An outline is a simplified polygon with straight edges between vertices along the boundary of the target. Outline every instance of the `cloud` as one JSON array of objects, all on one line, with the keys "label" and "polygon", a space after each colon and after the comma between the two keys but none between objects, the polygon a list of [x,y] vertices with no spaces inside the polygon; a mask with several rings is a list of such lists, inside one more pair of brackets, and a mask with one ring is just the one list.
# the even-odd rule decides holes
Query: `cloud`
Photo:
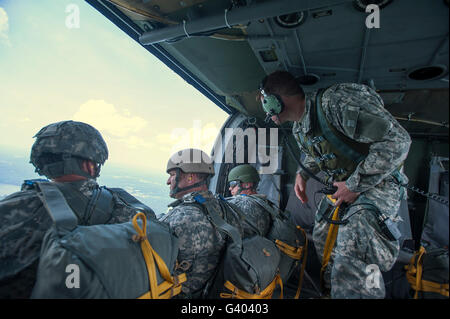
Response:
[{"label": "cloud", "polygon": [[8,34],[9,30],[8,16],[5,10],[1,7],[0,8],[0,44],[2,43],[7,45],[10,46],[11,44],[9,40]]},{"label": "cloud", "polygon": [[136,137],[134,138],[130,135],[139,131],[147,126],[147,121],[143,118],[131,115],[128,109],[118,110],[116,108],[113,104],[108,103],[103,100],[90,100],[80,106],[79,110],[73,115],[73,120],[85,122],[93,126],[103,133],[107,133],[114,137],[121,138],[130,142],[134,145],[141,145],[146,142]]},{"label": "cloud", "polygon": [[128,147],[134,149],[151,149],[155,144],[143,138],[135,136],[128,136],[130,137],[118,139],[120,140],[118,141],[124,144]]}]

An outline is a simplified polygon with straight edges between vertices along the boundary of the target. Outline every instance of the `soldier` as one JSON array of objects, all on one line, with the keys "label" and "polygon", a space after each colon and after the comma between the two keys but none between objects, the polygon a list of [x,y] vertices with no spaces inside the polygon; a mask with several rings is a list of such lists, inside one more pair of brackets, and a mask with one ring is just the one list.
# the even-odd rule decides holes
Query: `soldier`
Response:
[{"label": "soldier", "polygon": [[256,196],[262,200],[267,201],[266,196],[262,194],[258,194],[256,190],[260,179],[259,174],[253,166],[249,164],[243,164],[235,167],[229,172],[228,177],[229,189],[233,197],[227,198],[228,202],[237,206],[240,211],[245,215],[245,220],[242,224],[245,237],[249,237],[255,234],[255,228],[262,237],[266,236],[271,227],[271,218],[269,213],[252,199],[249,195]]},{"label": "soldier", "polygon": [[[324,278],[328,286],[331,284],[331,298],[383,298],[386,293],[380,271],[387,271],[392,268],[399,252],[399,242],[392,236],[395,231],[386,231],[386,224],[395,225],[403,189],[397,183],[408,180],[399,169],[407,156],[411,142],[407,132],[384,107],[381,97],[371,88],[364,85],[353,83],[335,84],[324,90],[306,95],[294,76],[287,72],[277,71],[266,77],[261,84],[260,98],[267,117],[278,125],[287,122],[294,122],[292,130],[300,148],[306,155],[303,161],[304,166],[314,174],[323,171],[336,189],[332,195],[336,207],[344,203],[349,207],[338,216],[347,223],[339,226],[336,242]],[[314,244],[320,257],[324,253],[326,240],[330,225],[322,218],[324,209],[330,212],[325,195],[320,204],[313,233]],[[308,200],[306,193],[306,182],[309,176],[303,168],[296,173],[295,192],[298,198],[305,204]],[[373,276],[376,280],[370,283]]]},{"label": "soldier", "polygon": [[179,239],[178,265],[175,271],[176,275],[186,272],[187,280],[183,285],[179,298],[203,298],[203,290],[209,279],[211,279],[221,256],[222,249],[225,244],[225,238],[215,228],[208,218],[203,208],[212,209],[216,212],[228,223],[236,227],[243,234],[238,217],[230,209],[225,209],[223,204],[208,190],[209,179],[214,173],[214,168],[208,155],[200,150],[192,149],[185,149],[174,154],[168,161],[166,171],[170,175],[166,183],[170,186],[170,196],[178,200],[168,206],[174,208],[165,215],[161,216],[160,220],[168,224]]},{"label": "soldier", "polygon": [[[47,177],[61,191],[69,205],[77,216],[79,224],[84,225],[121,223],[129,221],[135,213],[135,209],[129,205],[122,199],[123,193],[119,195],[97,184],[96,179],[99,175],[101,167],[108,158],[108,151],[107,146],[100,133],[93,127],[81,122],[63,121],[45,126],[35,135],[36,140],[32,147],[30,161],[36,168],[36,172]],[[12,194],[0,201],[0,298],[29,298],[36,279],[36,274],[43,237],[52,224],[52,220],[45,207],[45,199],[41,196],[36,184],[37,180],[29,180],[24,182],[20,191]],[[146,213],[154,215],[149,207]],[[126,194],[129,200],[132,195]]]}]

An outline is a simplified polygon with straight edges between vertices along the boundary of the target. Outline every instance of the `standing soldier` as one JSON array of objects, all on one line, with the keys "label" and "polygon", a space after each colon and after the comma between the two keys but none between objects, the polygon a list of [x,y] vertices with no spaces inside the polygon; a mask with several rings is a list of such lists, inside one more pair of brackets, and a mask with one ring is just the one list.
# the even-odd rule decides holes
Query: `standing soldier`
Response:
[{"label": "standing soldier", "polygon": [[[294,122],[293,133],[300,148],[306,155],[303,161],[305,167],[314,174],[323,171],[336,189],[332,195],[332,199],[323,198],[318,209],[313,235],[314,243],[319,255],[329,255],[333,246],[329,242],[325,246],[330,224],[323,218],[331,209],[327,204],[327,200],[335,200],[334,207],[344,204],[348,206],[347,210],[342,209],[333,219],[339,218],[344,224],[339,227],[332,255],[329,263],[323,262],[325,284],[331,286],[331,298],[383,298],[385,294],[383,280],[378,270],[376,284],[368,284],[368,278],[374,268],[386,272],[395,264],[399,251],[399,243],[395,235],[395,225],[403,189],[398,184],[407,180],[401,170],[402,165],[407,156],[411,142],[407,132],[384,107],[381,97],[372,89],[364,85],[353,83],[337,84],[306,96],[293,75],[288,72],[278,71],[266,77],[262,82],[260,89],[262,106],[268,116],[278,125],[289,121]],[[297,173],[295,183],[295,194],[304,203],[308,201],[306,194],[306,182],[309,177],[305,169],[301,168]]]},{"label": "standing soldier", "polygon": [[[36,172],[51,179],[51,184],[61,191],[65,199],[76,215],[80,225],[109,224],[128,222],[135,213],[135,209],[119,197],[125,197],[129,200],[132,196],[122,191],[119,195],[104,187],[99,187],[96,180],[100,173],[100,169],[109,156],[107,146],[100,133],[93,127],[85,123],[72,121],[63,121],[45,126],[35,135],[36,140],[32,147],[30,161],[36,167]],[[0,201],[0,298],[29,298],[36,280],[36,274],[39,261],[41,245],[45,234],[52,224],[51,218],[45,207],[47,199],[42,196],[37,184],[38,180],[26,180],[22,186],[21,191],[12,194]],[[141,209],[146,209],[148,214],[155,215],[151,209],[142,204]]]},{"label": "standing soldier", "polygon": [[167,223],[179,239],[179,245],[178,264],[174,274],[186,273],[187,280],[182,287],[182,291],[178,297],[182,298],[197,299],[203,297],[204,289],[209,280],[213,278],[215,269],[218,265],[226,240],[210,221],[206,210],[212,210],[216,213],[226,222],[237,228],[242,234],[239,219],[230,209],[225,208],[223,204],[208,190],[209,180],[214,173],[214,168],[210,157],[202,151],[197,149],[185,149],[172,155],[167,164],[166,172],[170,175],[166,183],[170,186],[170,196],[178,200],[168,206],[174,208],[168,213],[160,217],[161,221]]}]

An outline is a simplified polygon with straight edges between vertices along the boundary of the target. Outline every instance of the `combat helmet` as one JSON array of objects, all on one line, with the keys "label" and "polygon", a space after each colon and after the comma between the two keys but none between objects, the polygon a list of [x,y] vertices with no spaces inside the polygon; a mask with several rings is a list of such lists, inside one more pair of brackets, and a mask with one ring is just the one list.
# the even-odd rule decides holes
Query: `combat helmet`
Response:
[{"label": "combat helmet", "polygon": [[65,175],[72,174],[80,175],[89,178],[93,178],[89,174],[83,171],[80,166],[80,160],[91,160],[98,165],[95,178],[99,176],[100,168],[108,158],[108,149],[104,140],[99,131],[90,125],[82,122],[78,122],[69,120],[50,124],[44,127],[33,137],[37,138],[32,147],[30,158],[30,162],[34,165],[38,174],[53,178]]},{"label": "combat helmet", "polygon": [[[228,177],[228,183],[230,183],[230,187],[238,186],[236,194],[241,194],[242,191],[256,189],[257,186],[260,180],[259,174],[253,166],[249,164],[242,164],[244,165],[239,165],[235,167],[229,172]],[[241,183],[252,183],[254,184],[248,187],[243,187]]]},{"label": "combat helmet", "polygon": [[243,183],[246,183],[251,182],[257,184],[260,180],[259,174],[255,168],[252,165],[248,164],[242,164],[244,165],[239,165],[235,167],[229,172],[228,177],[228,182],[235,181],[239,181]]},{"label": "combat helmet", "polygon": [[198,149],[189,148],[177,152],[170,157],[167,164],[166,171],[168,173],[172,170],[176,170],[176,182],[175,187],[171,190],[170,194],[172,197],[176,194],[180,192],[188,190],[199,186],[203,184],[207,184],[209,180],[208,178],[200,182],[194,184],[190,186],[181,188],[178,186],[180,178],[180,172],[187,173],[206,174],[211,176],[215,174],[214,170],[214,166],[212,161],[210,157],[204,152]]}]

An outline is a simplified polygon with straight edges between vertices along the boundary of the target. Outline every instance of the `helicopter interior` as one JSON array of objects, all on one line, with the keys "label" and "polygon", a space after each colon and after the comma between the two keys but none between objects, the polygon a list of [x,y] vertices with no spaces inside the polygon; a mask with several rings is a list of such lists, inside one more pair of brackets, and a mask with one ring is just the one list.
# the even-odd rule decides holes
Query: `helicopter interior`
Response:
[{"label": "helicopter interior", "polygon": [[[314,213],[318,199],[317,192],[323,186],[310,178],[308,182],[309,203],[303,204],[296,198],[293,188],[298,166],[295,157],[300,158],[301,154],[291,133],[291,124],[284,124],[280,127],[264,121],[265,115],[258,98],[259,85],[264,76],[276,70],[290,71],[307,93],[336,83],[353,82],[368,85],[377,91],[383,99],[386,108],[410,134],[413,142],[403,168],[411,185],[426,192],[432,192],[448,198],[449,81],[448,76],[449,61],[448,0],[228,0],[86,0],[97,10],[208,98],[229,115],[216,142],[224,147],[215,150],[214,158],[223,159],[227,149],[244,148],[243,162],[252,163],[260,170],[266,165],[257,159],[255,151],[261,149],[271,152],[271,137],[277,141],[276,167],[271,174],[262,174],[258,190],[281,208],[294,214],[298,223],[310,234],[314,221]],[[417,250],[425,235],[433,238],[433,231],[446,240],[448,249],[448,206],[433,202],[417,192],[408,190],[408,199],[403,201],[400,210],[403,253],[399,258],[399,268],[409,260],[411,252]],[[210,191],[230,197],[226,176],[239,161],[235,156],[231,162],[221,161],[215,163],[215,174],[210,183]],[[321,265],[310,248],[310,256],[308,261],[304,291],[307,296],[320,296],[316,269]],[[253,142],[248,137],[242,146],[225,129],[240,129],[244,132],[248,129],[268,128],[266,136]],[[446,215],[447,227],[426,231],[426,221],[432,209]],[[396,275],[394,270],[388,274],[383,274],[392,287],[387,295],[395,298],[394,285]]]}]

